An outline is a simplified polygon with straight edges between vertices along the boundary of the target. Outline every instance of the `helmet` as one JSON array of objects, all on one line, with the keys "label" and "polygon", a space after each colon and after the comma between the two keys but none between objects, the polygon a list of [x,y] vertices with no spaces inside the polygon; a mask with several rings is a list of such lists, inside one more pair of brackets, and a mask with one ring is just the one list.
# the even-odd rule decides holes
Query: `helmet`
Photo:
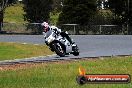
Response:
[{"label": "helmet", "polygon": [[49,24],[46,22],[44,22],[40,25],[43,27],[44,31],[45,32],[49,31]]}]

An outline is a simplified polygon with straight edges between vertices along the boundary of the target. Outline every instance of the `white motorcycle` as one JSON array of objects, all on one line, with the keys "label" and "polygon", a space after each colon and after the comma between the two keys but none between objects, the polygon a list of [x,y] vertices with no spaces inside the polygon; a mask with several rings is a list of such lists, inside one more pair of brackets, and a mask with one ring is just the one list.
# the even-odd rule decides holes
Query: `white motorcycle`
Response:
[{"label": "white motorcycle", "polygon": [[45,42],[47,46],[48,45],[51,51],[55,52],[55,53],[61,57],[64,57],[66,55],[73,54],[74,56],[78,56],[79,54],[79,49],[77,45],[75,44],[71,45],[69,41],[65,38],[60,35],[61,34],[58,35],[52,30],[48,31],[47,33],[43,33],[45,38]]}]

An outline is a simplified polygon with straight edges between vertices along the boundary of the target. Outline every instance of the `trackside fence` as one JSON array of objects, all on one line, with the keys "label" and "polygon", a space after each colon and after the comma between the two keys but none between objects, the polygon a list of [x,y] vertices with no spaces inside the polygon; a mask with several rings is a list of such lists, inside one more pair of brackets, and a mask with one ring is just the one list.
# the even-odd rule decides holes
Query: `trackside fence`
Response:
[{"label": "trackside fence", "polygon": [[[127,35],[127,34],[131,35],[132,33],[132,26],[124,27],[126,26],[118,25],[87,25],[83,26],[76,24],[61,24],[63,25],[59,25],[57,26],[63,30],[61,31],[67,31],[70,33],[68,34],[81,35]],[[42,34],[42,28],[40,24],[41,23],[4,23],[2,29],[3,32],[4,30],[4,33],[9,34]]]}]

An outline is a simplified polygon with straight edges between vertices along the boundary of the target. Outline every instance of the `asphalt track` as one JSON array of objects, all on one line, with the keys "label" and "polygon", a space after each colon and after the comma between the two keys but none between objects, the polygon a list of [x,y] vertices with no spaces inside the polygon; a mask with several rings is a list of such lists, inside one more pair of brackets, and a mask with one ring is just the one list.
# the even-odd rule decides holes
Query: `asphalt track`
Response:
[{"label": "asphalt track", "polygon": [[[79,47],[80,51],[80,55],[78,56],[69,55],[65,57],[60,57],[56,55],[48,56],[33,57],[31,58],[19,59],[12,61],[0,61],[0,64],[6,64],[19,63],[36,62],[48,61],[61,60],[67,60],[73,58],[78,58],[95,57],[110,56],[127,55],[131,55],[132,53],[132,36],[130,35],[71,35],[71,37],[76,43]],[[0,35],[0,42],[16,42],[21,43],[40,44],[44,44],[44,40],[43,35]]]}]

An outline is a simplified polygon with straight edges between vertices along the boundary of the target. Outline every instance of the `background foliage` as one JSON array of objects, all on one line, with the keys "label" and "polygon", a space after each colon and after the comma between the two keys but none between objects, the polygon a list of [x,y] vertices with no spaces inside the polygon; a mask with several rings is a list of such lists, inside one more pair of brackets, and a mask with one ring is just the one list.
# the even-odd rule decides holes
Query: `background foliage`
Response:
[{"label": "background foliage", "polygon": [[[109,0],[109,4],[110,8],[109,8],[115,15],[115,19],[114,19],[117,23],[124,24],[128,23],[132,23],[132,1],[130,0]],[[118,19],[118,22],[117,21]]]},{"label": "background foliage", "polygon": [[[2,11],[0,15],[1,19],[0,23],[1,22],[3,21],[3,14],[6,20],[5,22],[12,22],[12,20],[7,20],[11,18],[18,20],[14,22],[25,22],[32,23],[36,22],[40,23],[43,21],[47,21],[51,24],[59,26],[63,24],[80,24],[81,27],[77,28],[76,26],[76,30],[81,32],[81,33],[86,31],[90,33],[92,32],[96,32],[101,33],[96,30],[100,30],[100,26],[98,25],[117,25],[120,27],[120,33],[127,34],[132,34],[131,26],[132,22],[132,1],[130,0],[109,0],[106,2],[105,3],[106,0],[82,0],[84,1],[76,0],[24,0],[23,7],[24,11],[22,11],[21,16],[17,16],[16,14],[19,14],[19,11],[12,10],[12,11],[9,11],[11,7],[15,6],[16,0],[10,0],[10,2],[8,2],[8,10],[7,10],[4,15]],[[104,27],[103,31],[109,31],[106,33],[110,34],[109,30],[110,30],[114,33],[115,29],[119,29],[117,26],[113,29],[114,28],[110,26],[109,28],[104,26],[103,29]],[[36,30],[41,28],[37,25],[35,25],[35,29],[33,25],[33,28]],[[72,30],[74,26],[70,26],[71,27],[67,29],[65,26],[66,31],[67,30]],[[92,27],[86,27],[85,29],[85,26],[90,26],[95,25],[91,28]],[[102,1],[103,1],[104,6],[102,9]],[[12,17],[10,14],[13,12],[13,13]],[[19,17],[22,19],[24,20],[20,20]],[[26,27],[29,28],[30,26],[30,25]],[[24,17],[22,16],[24,13]],[[15,9],[17,9],[16,6]],[[16,16],[13,17],[13,16],[14,15]],[[78,32],[77,32],[78,34],[80,33]],[[18,7],[19,9],[19,4]]]},{"label": "background foliage", "polygon": [[25,20],[29,21],[30,22],[39,22],[48,21],[50,16],[50,12],[52,7],[52,0],[24,0],[24,11],[27,13],[23,16],[25,16]]},{"label": "background foliage", "polygon": [[62,24],[69,23],[74,24],[72,23],[79,24],[83,24],[83,25],[87,24],[87,21],[88,23],[90,17],[96,13],[96,0],[64,0],[62,11],[60,15],[59,16],[59,20],[58,24]]}]

